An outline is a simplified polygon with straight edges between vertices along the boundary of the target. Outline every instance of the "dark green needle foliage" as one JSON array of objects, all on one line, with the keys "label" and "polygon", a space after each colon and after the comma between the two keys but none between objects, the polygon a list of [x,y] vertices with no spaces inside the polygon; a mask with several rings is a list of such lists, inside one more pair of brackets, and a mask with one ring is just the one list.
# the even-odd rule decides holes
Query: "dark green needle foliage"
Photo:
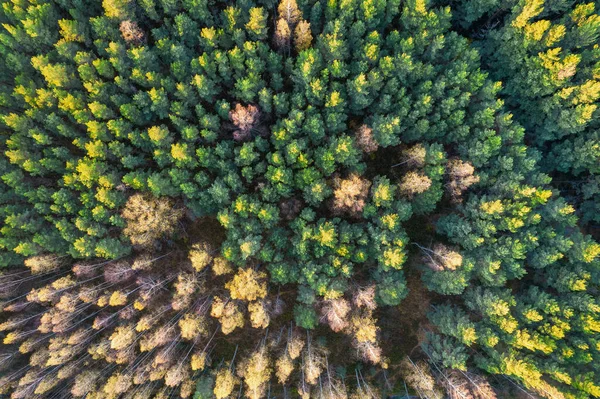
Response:
[{"label": "dark green needle foliage", "polygon": [[454,22],[458,29],[473,38],[482,55],[482,66],[489,71],[492,79],[503,81],[502,96],[518,122],[525,126],[528,144],[540,151],[540,166],[554,177],[553,185],[561,190],[564,196],[577,205],[583,223],[598,237],[598,225],[600,221],[600,147],[598,102],[600,98],[600,77],[599,73],[600,51],[599,44],[600,26],[599,6],[597,2],[536,0],[518,1],[460,0],[450,1],[454,14]]}]

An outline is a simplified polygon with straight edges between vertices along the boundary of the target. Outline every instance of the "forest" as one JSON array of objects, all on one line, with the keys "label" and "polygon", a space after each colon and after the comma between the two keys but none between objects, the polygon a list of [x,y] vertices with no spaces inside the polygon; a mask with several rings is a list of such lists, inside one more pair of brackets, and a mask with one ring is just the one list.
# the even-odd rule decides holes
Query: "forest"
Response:
[{"label": "forest", "polygon": [[21,399],[210,399],[577,399],[600,398],[600,27],[599,0],[0,0],[0,398]]}]

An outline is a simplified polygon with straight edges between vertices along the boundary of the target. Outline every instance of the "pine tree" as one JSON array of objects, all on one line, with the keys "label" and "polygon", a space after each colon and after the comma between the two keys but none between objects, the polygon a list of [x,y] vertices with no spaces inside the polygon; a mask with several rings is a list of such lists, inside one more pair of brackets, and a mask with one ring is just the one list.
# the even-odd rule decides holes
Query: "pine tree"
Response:
[{"label": "pine tree", "polygon": [[251,8],[250,11],[250,20],[246,25],[246,29],[258,40],[265,39],[267,35],[267,16],[263,8]]}]

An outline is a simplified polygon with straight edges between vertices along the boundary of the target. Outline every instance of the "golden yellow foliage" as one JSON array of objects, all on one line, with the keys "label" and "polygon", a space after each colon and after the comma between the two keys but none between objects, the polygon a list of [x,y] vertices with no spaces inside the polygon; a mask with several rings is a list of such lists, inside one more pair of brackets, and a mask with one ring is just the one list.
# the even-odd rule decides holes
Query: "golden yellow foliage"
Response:
[{"label": "golden yellow foliage", "polygon": [[111,306],[122,306],[126,304],[127,302],[127,295],[121,291],[117,290],[112,293],[109,300],[108,304]]},{"label": "golden yellow foliage", "polygon": [[344,179],[337,177],[333,178],[334,197],[332,201],[331,207],[334,214],[347,214],[354,217],[359,216],[365,205],[371,183],[368,179],[365,179],[356,174],[351,174],[348,178]]},{"label": "golden yellow foliage", "polygon": [[432,183],[431,179],[427,176],[420,172],[412,171],[408,171],[402,178],[399,185],[400,192],[407,197],[411,198],[418,194],[424,193],[430,187]]},{"label": "golden yellow foliage", "polygon": [[244,382],[246,386],[245,394],[248,399],[259,399],[263,397],[266,391],[267,384],[271,376],[272,371],[271,362],[266,346],[262,346],[259,350],[255,351],[250,357],[241,362],[240,367],[238,368],[240,376],[243,376]]},{"label": "golden yellow foliage", "polygon": [[207,356],[206,352],[203,351],[199,353],[194,353],[191,358],[191,369],[194,371],[200,370],[204,370],[205,367],[207,363]]},{"label": "golden yellow foliage", "polygon": [[276,23],[275,36],[275,42],[276,46],[280,49],[285,49],[289,48],[291,36],[291,31],[288,22],[283,18],[279,18]]},{"label": "golden yellow foliage", "polygon": [[280,0],[277,11],[279,17],[284,19],[290,25],[295,25],[302,16],[302,12],[299,9],[296,0]]},{"label": "golden yellow foliage", "polygon": [[257,328],[261,328],[263,329],[269,326],[270,317],[263,303],[259,301],[255,302],[248,303],[248,310],[250,314],[250,318],[252,327]]},{"label": "golden yellow foliage", "polygon": [[212,267],[213,273],[217,276],[228,274],[233,272],[233,268],[231,264],[223,257],[219,256],[214,258]]},{"label": "golden yellow foliage", "polygon": [[123,349],[130,345],[134,342],[136,335],[134,327],[131,325],[126,325],[124,326],[120,326],[116,328],[110,337],[110,345],[112,349],[119,350]]},{"label": "golden yellow foliage", "polygon": [[226,283],[225,288],[229,290],[231,298],[249,301],[254,301],[261,298],[264,298],[267,292],[266,273],[262,272],[258,272],[250,268],[240,269],[229,283]]},{"label": "golden yellow foliage", "polygon": [[206,327],[204,317],[196,314],[187,313],[180,319],[178,323],[181,333],[181,338],[188,340],[192,340],[197,339],[201,335],[206,335]]},{"label": "golden yellow foliage", "polygon": [[222,333],[226,335],[238,328],[242,328],[244,325],[244,317],[237,304],[233,301],[223,301],[220,297],[216,297],[213,301],[211,311],[211,316],[216,318],[220,321]]},{"label": "golden yellow foliage", "polygon": [[219,399],[223,399],[228,397],[234,390],[235,386],[239,384],[239,380],[235,377],[229,368],[222,368],[217,372],[215,380],[214,392],[215,398]]},{"label": "golden yellow foliage", "polygon": [[294,363],[287,353],[285,353],[277,359],[275,367],[276,369],[276,376],[280,384],[285,384],[289,378],[294,369]]},{"label": "golden yellow foliage", "polygon": [[146,246],[150,245],[157,239],[165,235],[172,234],[177,223],[183,214],[183,210],[175,208],[174,204],[170,199],[164,198],[155,198],[149,195],[135,194],[130,196],[121,215],[125,220],[127,224],[123,233],[130,238],[132,244],[140,246]]},{"label": "golden yellow foliage", "polygon": [[294,43],[296,51],[300,52],[310,47],[312,42],[313,38],[310,27],[310,23],[302,19],[297,25],[294,31]]},{"label": "golden yellow foliage", "polygon": [[197,272],[201,271],[210,264],[213,258],[212,253],[215,252],[211,245],[205,242],[200,242],[193,245],[189,253],[189,258],[192,264],[192,266]]},{"label": "golden yellow foliage", "polygon": [[24,264],[27,268],[29,268],[32,274],[37,274],[50,272],[60,268],[63,263],[61,257],[54,255],[43,255],[35,256],[25,259]]}]

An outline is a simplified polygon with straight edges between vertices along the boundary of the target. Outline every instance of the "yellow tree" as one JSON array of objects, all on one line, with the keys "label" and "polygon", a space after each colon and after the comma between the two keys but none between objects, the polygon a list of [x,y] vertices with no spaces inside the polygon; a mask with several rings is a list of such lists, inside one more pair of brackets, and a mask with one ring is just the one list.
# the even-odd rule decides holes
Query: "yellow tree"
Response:
[{"label": "yellow tree", "polygon": [[431,186],[432,182],[430,178],[424,174],[420,172],[414,171],[410,171],[402,176],[399,186],[400,193],[409,198],[413,198],[415,195],[420,194],[426,191]]},{"label": "yellow tree", "polygon": [[462,202],[462,193],[468,189],[472,185],[479,182],[479,177],[474,174],[475,170],[472,164],[455,158],[448,161],[447,166],[447,173],[450,181],[445,185],[453,201],[458,202]]},{"label": "yellow tree", "polygon": [[214,390],[213,391],[216,399],[223,399],[228,397],[239,383],[239,379],[233,374],[230,368],[221,368],[216,374]]},{"label": "yellow tree", "polygon": [[302,19],[297,25],[294,30],[294,43],[296,51],[300,52],[309,48],[312,44],[313,38],[310,27],[310,23]]},{"label": "yellow tree", "polygon": [[247,301],[253,301],[264,298],[267,294],[266,273],[262,272],[258,272],[250,268],[239,269],[233,279],[226,283],[225,288],[229,290],[231,298]]},{"label": "yellow tree", "polygon": [[267,385],[273,371],[271,359],[266,346],[263,344],[258,350],[254,352],[246,359],[241,362],[238,368],[238,375],[242,377],[247,388],[245,392],[246,397],[250,399],[261,399],[266,391]]},{"label": "yellow tree", "polygon": [[205,242],[198,242],[193,245],[189,253],[189,258],[192,264],[192,266],[197,272],[201,271],[211,263],[213,259],[213,254],[215,250],[209,243]]},{"label": "yellow tree", "polygon": [[359,217],[365,205],[371,183],[368,179],[363,178],[356,174],[352,174],[347,178],[343,179],[338,176],[334,177],[332,182],[334,190],[334,197],[331,204],[331,208],[334,214],[347,214],[354,217]]},{"label": "yellow tree", "polygon": [[242,328],[244,325],[244,317],[238,305],[232,300],[225,301],[219,297],[215,297],[212,304],[211,312],[211,316],[219,320],[223,334],[227,335],[237,328]]},{"label": "yellow tree", "polygon": [[178,222],[183,214],[183,210],[175,208],[174,204],[170,199],[164,198],[154,198],[150,195],[136,194],[130,196],[121,215],[126,220],[126,226],[123,233],[130,238],[132,244],[139,246],[149,246],[153,244],[155,240],[173,233]]}]

